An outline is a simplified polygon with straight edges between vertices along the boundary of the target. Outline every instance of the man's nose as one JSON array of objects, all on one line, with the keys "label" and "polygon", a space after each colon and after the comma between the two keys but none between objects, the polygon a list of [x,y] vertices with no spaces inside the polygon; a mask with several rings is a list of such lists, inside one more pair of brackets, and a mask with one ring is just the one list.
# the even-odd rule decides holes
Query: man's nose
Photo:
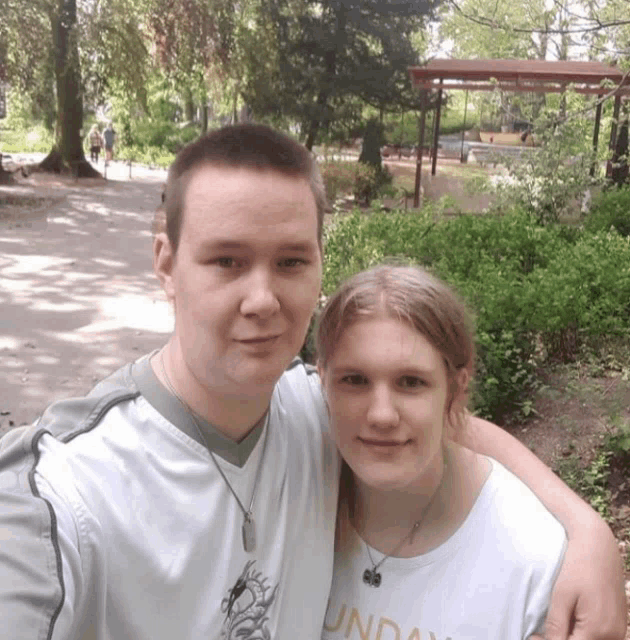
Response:
[{"label": "man's nose", "polygon": [[241,306],[241,313],[246,316],[257,316],[261,318],[265,318],[270,316],[277,312],[280,308],[280,304],[274,274],[265,268],[259,268],[253,270],[244,285],[245,291]]}]

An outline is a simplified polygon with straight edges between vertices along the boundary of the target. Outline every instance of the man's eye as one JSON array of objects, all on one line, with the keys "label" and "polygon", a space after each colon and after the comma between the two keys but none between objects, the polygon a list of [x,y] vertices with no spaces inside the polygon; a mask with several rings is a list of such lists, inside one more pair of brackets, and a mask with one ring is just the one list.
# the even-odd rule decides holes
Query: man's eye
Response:
[{"label": "man's eye", "polygon": [[306,260],[299,258],[286,258],[280,261],[280,266],[284,268],[294,268],[306,264]]},{"label": "man's eye", "polygon": [[354,386],[361,386],[367,384],[367,379],[363,376],[359,374],[349,374],[341,378],[342,383]]},{"label": "man's eye", "polygon": [[231,268],[235,266],[236,266],[236,261],[234,258],[230,257],[219,257],[221,258],[217,258],[214,262],[219,266],[225,268]]}]

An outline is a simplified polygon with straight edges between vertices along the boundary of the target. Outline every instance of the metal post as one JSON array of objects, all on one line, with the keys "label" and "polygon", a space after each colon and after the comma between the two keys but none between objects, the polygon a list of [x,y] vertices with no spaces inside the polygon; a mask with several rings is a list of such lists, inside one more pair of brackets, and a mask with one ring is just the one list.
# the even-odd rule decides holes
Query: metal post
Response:
[{"label": "metal post", "polygon": [[440,77],[440,87],[438,90],[437,103],[434,127],[433,152],[431,175],[436,176],[436,171],[438,150],[439,134],[440,122],[442,99],[442,90],[441,86],[444,80]]},{"label": "metal post", "polygon": [[129,170],[129,178],[131,181],[132,175],[132,161],[130,158],[128,162]]},{"label": "metal post", "polygon": [[428,93],[423,91],[422,102],[423,106],[422,107],[419,126],[419,142],[417,151],[414,198],[414,208],[418,208],[420,205],[421,177],[423,152],[425,132],[426,112],[426,102],[428,98]]},{"label": "metal post", "polygon": [[593,147],[594,157],[593,162],[590,169],[590,176],[593,177],[595,173],[597,160],[596,158],[598,146],[598,142],[601,118],[602,108],[602,103],[601,101],[602,95],[598,93],[598,101],[596,109],[594,129],[593,136]]},{"label": "metal post", "polygon": [[463,126],[462,131],[461,144],[460,159],[460,163],[464,163],[464,143],[466,127],[467,108],[468,104],[468,91],[466,88],[465,95],[465,106]]}]

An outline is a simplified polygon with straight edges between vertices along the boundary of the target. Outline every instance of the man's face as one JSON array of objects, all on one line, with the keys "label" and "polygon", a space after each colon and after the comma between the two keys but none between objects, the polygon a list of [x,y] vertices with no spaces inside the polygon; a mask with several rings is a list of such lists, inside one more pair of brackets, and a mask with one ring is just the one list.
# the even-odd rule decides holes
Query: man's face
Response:
[{"label": "man's face", "polygon": [[188,369],[202,386],[215,392],[252,394],[270,390],[302,346],[319,293],[321,280],[321,256],[318,244],[316,204],[307,180],[284,176],[279,172],[205,166],[197,169],[190,179],[185,196],[179,248],[170,261],[166,260],[161,280],[175,307],[175,342]]}]

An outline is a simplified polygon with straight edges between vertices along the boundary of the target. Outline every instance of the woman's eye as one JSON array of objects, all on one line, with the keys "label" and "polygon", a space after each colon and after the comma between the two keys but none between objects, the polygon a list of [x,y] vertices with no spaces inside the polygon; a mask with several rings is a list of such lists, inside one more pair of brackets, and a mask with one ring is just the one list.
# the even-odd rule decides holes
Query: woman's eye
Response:
[{"label": "woman's eye", "polygon": [[211,262],[222,268],[231,269],[239,266],[240,262],[236,258],[232,257],[224,256],[226,257],[220,257],[213,260]]},{"label": "woman's eye", "polygon": [[422,387],[426,384],[424,380],[418,377],[414,376],[403,376],[400,380],[400,387],[407,389],[414,389]]}]

